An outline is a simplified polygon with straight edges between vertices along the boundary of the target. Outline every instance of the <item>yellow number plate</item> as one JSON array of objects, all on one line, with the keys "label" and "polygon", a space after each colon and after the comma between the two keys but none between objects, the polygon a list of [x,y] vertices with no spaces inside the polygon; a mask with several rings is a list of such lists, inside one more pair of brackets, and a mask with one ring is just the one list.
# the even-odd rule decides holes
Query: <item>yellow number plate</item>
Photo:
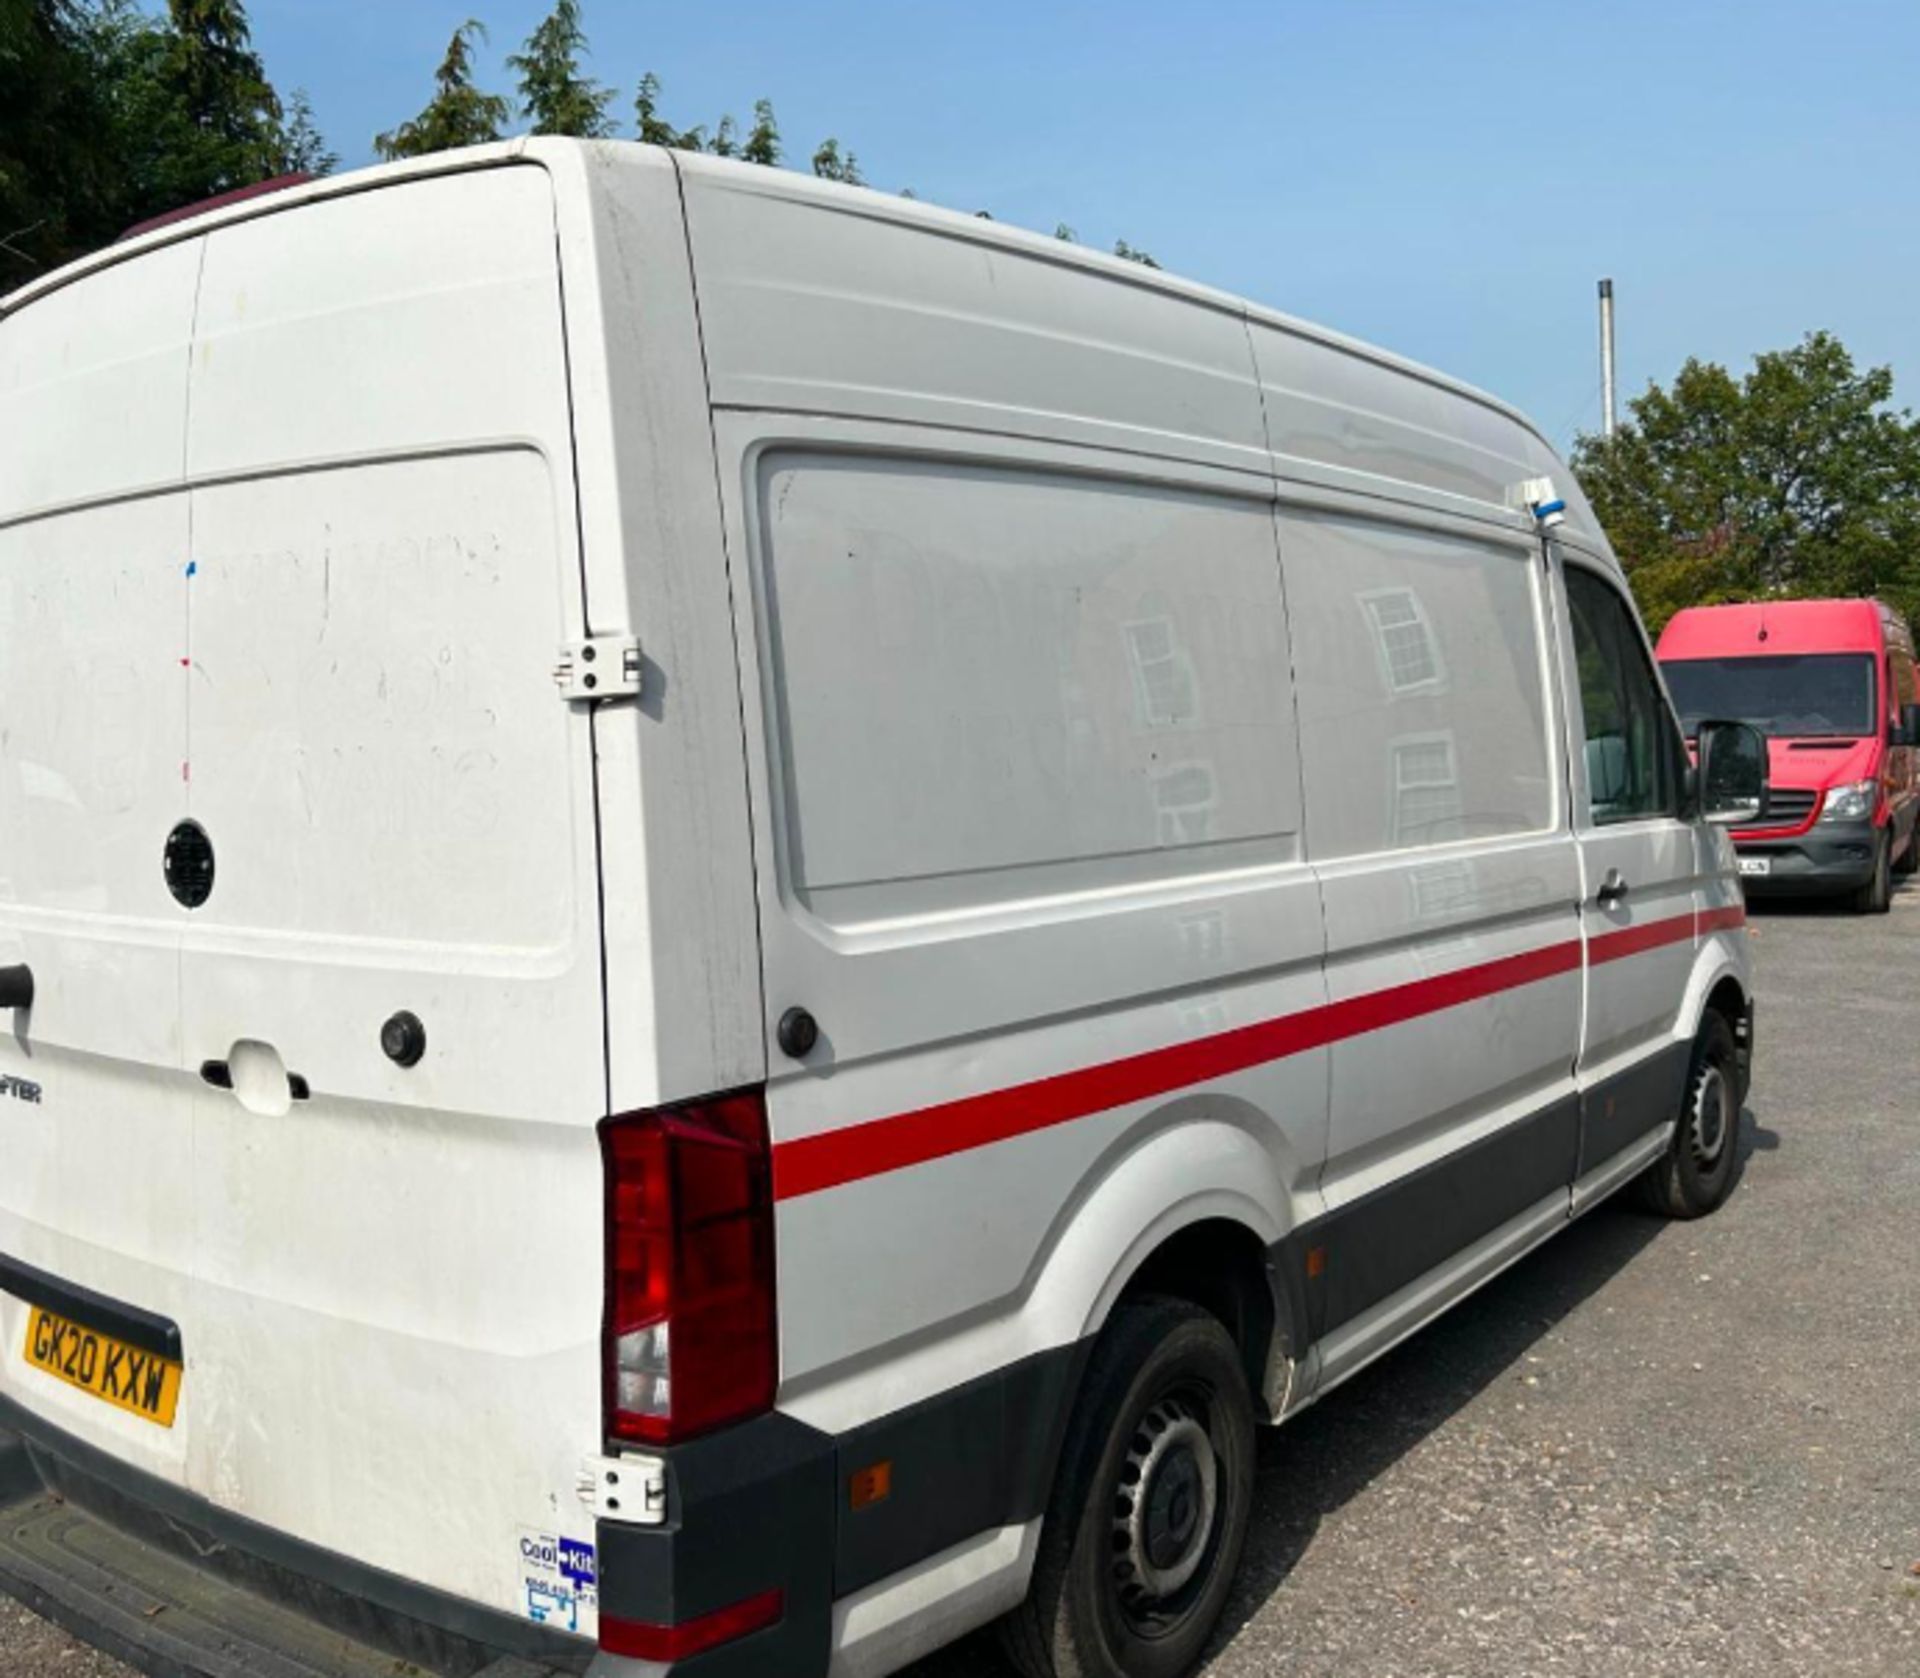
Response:
[{"label": "yellow number plate", "polygon": [[36,1307],[30,1312],[24,1356],[29,1365],[134,1415],[168,1429],[173,1425],[184,1370],[180,1363],[131,1346]]}]

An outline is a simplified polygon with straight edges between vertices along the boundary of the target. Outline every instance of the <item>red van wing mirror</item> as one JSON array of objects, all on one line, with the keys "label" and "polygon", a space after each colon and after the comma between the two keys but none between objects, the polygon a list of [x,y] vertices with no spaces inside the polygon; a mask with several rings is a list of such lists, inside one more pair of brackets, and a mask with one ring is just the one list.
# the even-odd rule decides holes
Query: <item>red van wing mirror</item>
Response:
[{"label": "red van wing mirror", "polygon": [[1896,737],[1889,742],[1895,745],[1920,746],[1920,703],[1905,703],[1900,708],[1900,720],[1895,726]]}]

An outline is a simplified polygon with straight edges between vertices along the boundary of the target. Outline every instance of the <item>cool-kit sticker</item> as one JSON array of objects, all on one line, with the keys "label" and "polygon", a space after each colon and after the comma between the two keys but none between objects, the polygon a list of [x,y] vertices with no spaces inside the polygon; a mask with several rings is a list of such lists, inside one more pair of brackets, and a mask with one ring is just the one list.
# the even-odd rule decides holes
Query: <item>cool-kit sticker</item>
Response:
[{"label": "cool-kit sticker", "polygon": [[592,1542],[522,1527],[519,1538],[519,1564],[526,1618],[553,1629],[586,1637],[597,1635],[597,1557]]}]

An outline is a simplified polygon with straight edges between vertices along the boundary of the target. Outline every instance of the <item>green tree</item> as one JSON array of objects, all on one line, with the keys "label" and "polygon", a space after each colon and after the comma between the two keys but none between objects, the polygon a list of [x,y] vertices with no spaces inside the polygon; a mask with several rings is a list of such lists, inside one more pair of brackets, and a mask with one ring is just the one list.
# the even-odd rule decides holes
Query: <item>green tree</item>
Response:
[{"label": "green tree", "polygon": [[118,165],[89,17],[71,0],[0,0],[0,211],[0,290],[109,238],[118,230]]},{"label": "green tree", "polygon": [[172,30],[163,38],[160,67],[168,88],[179,98],[174,117],[182,126],[168,136],[179,198],[187,200],[255,183],[277,171],[282,159],[282,105],[257,55],[251,50],[249,25],[240,0],[168,0]]},{"label": "green tree", "polygon": [[1113,254],[1121,259],[1133,262],[1150,269],[1158,270],[1161,266],[1153,256],[1143,249],[1131,245],[1124,239],[1117,239],[1113,248]]},{"label": "green tree", "polygon": [[1631,579],[1649,625],[1655,632],[1682,606],[1777,597],[1878,594],[1909,615],[1920,610],[1920,421],[1891,406],[1893,379],[1888,367],[1860,370],[1837,337],[1816,331],[1792,349],[1761,354],[1741,380],[1719,365],[1689,359],[1668,389],[1651,384],[1613,437],[1582,436],[1573,450],[1572,464]]},{"label": "green tree", "polygon": [[121,165],[122,195],[134,220],[259,182],[285,171],[285,112],[253,49],[246,14],[238,0],[169,0],[166,18],[158,21],[129,3],[109,3],[89,10],[96,70],[108,103]]},{"label": "green tree", "polygon": [[106,243],[133,222],[295,169],[321,173],[335,163],[303,94],[283,103],[250,45],[246,12],[238,0],[172,0],[162,13],[149,12],[134,0],[0,0],[0,276],[13,281]]},{"label": "green tree", "polygon": [[738,153],[743,161],[771,167],[779,164],[783,155],[780,134],[772,102],[761,98],[754,105],[754,122]]},{"label": "green tree", "polygon": [[534,134],[604,139],[614,131],[614,124],[606,109],[615,94],[582,74],[580,60],[589,49],[580,17],[579,0],[556,0],[552,12],[534,29],[521,53],[508,57],[507,66],[519,76],[518,89],[524,114],[533,119]]},{"label": "green tree", "polygon": [[285,118],[281,126],[277,172],[285,174],[298,173],[314,176],[330,175],[339,164],[338,155],[329,148],[317,124],[309,97],[304,89],[296,89],[286,102]]},{"label": "green tree", "polygon": [[812,170],[817,177],[856,186],[865,184],[855,154],[850,150],[842,154],[838,140],[829,136],[816,150],[812,158]]},{"label": "green tree", "polygon": [[394,160],[498,140],[511,111],[507,98],[484,92],[473,84],[473,43],[487,39],[483,24],[471,18],[455,30],[435,78],[435,95],[415,118],[375,138],[375,150],[385,159]]},{"label": "green tree", "polygon": [[657,113],[661,84],[658,77],[650,71],[643,75],[638,85],[635,101],[637,136],[640,141],[647,144],[671,147],[678,145],[678,132]]}]

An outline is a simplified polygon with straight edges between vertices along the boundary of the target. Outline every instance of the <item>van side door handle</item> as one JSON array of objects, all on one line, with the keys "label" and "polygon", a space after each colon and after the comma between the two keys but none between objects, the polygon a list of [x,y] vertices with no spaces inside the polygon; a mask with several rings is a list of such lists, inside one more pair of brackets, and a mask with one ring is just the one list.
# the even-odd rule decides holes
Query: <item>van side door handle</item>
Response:
[{"label": "van side door handle", "polygon": [[1625,900],[1629,892],[1629,885],[1618,869],[1610,868],[1597,891],[1595,901],[1602,906]]}]

